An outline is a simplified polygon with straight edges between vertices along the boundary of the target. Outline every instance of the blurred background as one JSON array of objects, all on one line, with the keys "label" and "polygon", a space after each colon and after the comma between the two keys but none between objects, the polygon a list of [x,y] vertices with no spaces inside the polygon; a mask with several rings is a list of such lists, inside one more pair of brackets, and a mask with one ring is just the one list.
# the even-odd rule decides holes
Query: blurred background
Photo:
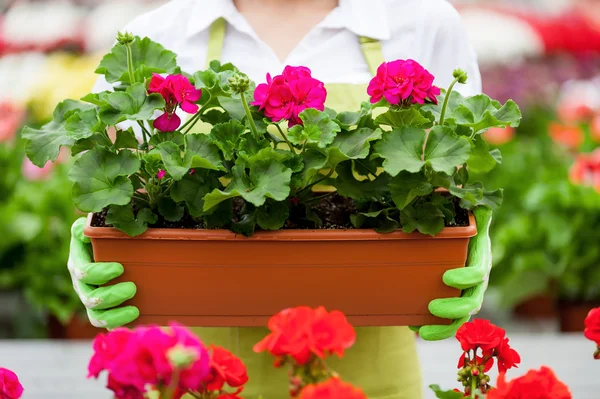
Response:
[{"label": "blurred background", "polygon": [[[524,121],[518,130],[493,130],[486,134],[489,142],[503,151],[503,164],[488,176],[488,186],[505,187],[505,201],[493,224],[494,268],[483,316],[509,329],[531,332],[581,331],[586,310],[600,303],[600,187],[600,123],[600,0],[461,0],[455,0],[479,57],[486,94],[501,101],[513,98],[522,108]],[[138,15],[164,3],[160,0],[115,0],[28,1],[0,0],[0,338],[84,338],[96,333],[81,316],[82,309],[74,295],[66,267],[71,223],[78,217],[71,203],[67,153],[57,164],[38,169],[26,160],[18,131],[24,125],[42,125],[50,119],[55,105],[64,98],[79,98],[90,90],[95,80],[93,72],[103,54],[112,45],[116,32]]]}]

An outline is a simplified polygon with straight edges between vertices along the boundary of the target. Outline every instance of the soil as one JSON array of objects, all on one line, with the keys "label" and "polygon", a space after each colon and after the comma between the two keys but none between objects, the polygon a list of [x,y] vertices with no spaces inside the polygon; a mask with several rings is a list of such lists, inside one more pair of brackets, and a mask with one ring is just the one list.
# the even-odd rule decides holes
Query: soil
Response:
[{"label": "soil", "polygon": [[[322,220],[322,226],[318,229],[354,229],[349,216],[358,212],[357,206],[353,200],[335,194],[322,199],[311,207],[312,211]],[[175,222],[170,222],[163,219],[159,214],[159,221],[150,227],[155,228],[198,229],[204,229],[206,226],[203,220],[194,218],[186,213],[181,221]],[[307,219],[304,207],[292,207],[290,215],[283,229],[315,229],[314,223]],[[458,205],[458,200],[455,200],[455,208],[457,214],[453,223],[448,223],[446,227],[461,227],[469,225],[469,213]],[[107,208],[101,212],[95,213],[92,219],[92,227],[113,227],[106,223]],[[234,201],[234,214],[233,221],[239,221],[244,203],[242,199]]]}]

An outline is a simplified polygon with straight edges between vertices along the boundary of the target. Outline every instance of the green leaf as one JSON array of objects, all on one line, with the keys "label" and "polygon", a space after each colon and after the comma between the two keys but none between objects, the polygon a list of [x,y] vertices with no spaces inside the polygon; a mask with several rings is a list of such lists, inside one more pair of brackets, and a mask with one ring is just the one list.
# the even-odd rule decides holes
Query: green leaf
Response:
[{"label": "green leaf", "polygon": [[188,173],[190,168],[185,164],[182,158],[182,151],[174,142],[165,142],[158,145],[156,148],[160,154],[166,170],[175,181],[179,181]]},{"label": "green leaf", "polygon": [[380,233],[389,233],[397,230],[400,225],[397,220],[390,216],[390,213],[399,212],[393,208],[389,208],[377,211],[366,212],[350,215],[351,223],[357,228],[371,228]]},{"label": "green leaf", "polygon": [[437,172],[443,172],[450,175],[454,173],[457,167],[464,164],[470,157],[471,146],[470,142],[467,138],[457,136],[450,128],[443,126],[435,126],[429,133],[425,150],[425,161]]},{"label": "green leaf", "polygon": [[303,121],[303,125],[296,125],[288,131],[288,138],[292,144],[298,145],[303,143],[316,144],[321,148],[325,148],[335,140],[336,134],[342,130],[339,125],[330,119],[329,115],[325,112],[322,112],[312,108],[308,108],[299,114],[300,119]]},{"label": "green leaf", "polygon": [[110,152],[103,148],[96,148],[84,154],[76,160],[69,173],[69,177],[74,183],[72,193],[74,204],[83,212],[98,212],[110,205],[125,205],[129,203],[133,195],[133,186],[128,176],[137,172],[140,167],[140,161],[135,154],[128,150],[121,151],[117,154]]},{"label": "green leaf", "polygon": [[163,197],[158,204],[158,211],[167,221],[174,222],[181,220],[184,214],[184,207],[178,204],[169,197]]},{"label": "green leaf", "polygon": [[100,133],[104,131],[106,127],[98,118],[98,114],[96,109],[89,109],[85,110],[82,110],[72,115],[66,120],[65,127],[68,136],[76,140],[84,139],[89,137],[96,133]]},{"label": "green leaf", "polygon": [[327,156],[321,152],[317,150],[312,149],[308,149],[301,154],[303,159],[303,169],[301,174],[302,176],[303,186],[309,185],[312,181],[320,172],[325,166],[327,161]]},{"label": "green leaf", "polygon": [[352,169],[352,162],[342,162],[336,169],[338,176],[333,182],[339,194],[345,197],[360,201],[381,201],[389,192],[388,188],[390,181],[389,175],[383,174],[379,175],[375,180],[369,180],[359,181],[354,177]]},{"label": "green leaf", "polygon": [[372,157],[379,157],[384,158],[383,167],[386,172],[392,176],[396,176],[402,171],[407,171],[413,173],[419,172],[425,163],[422,159],[423,147],[425,142],[426,134],[424,129],[408,126],[405,127],[392,130],[394,131],[383,134],[383,138],[374,145],[375,152]]},{"label": "green leaf", "polygon": [[87,151],[98,147],[111,148],[113,147],[113,143],[106,134],[102,133],[94,133],[93,135],[83,140],[79,140],[72,145],[71,150],[71,155],[74,156],[84,151]]},{"label": "green leaf", "polygon": [[292,171],[280,162],[273,160],[266,160],[264,161],[258,161],[250,165],[250,172],[247,176],[244,165],[237,165],[232,169],[233,178],[225,190],[215,190],[204,198],[204,210],[207,211],[221,202],[230,198],[241,197],[245,200],[258,207],[262,206],[268,198],[278,201],[283,201],[289,196]]},{"label": "green leaf", "polygon": [[212,170],[225,170],[222,164],[219,148],[214,144],[210,137],[204,134],[187,134],[185,137],[185,151],[184,164],[189,168],[200,168]]},{"label": "green leaf", "polygon": [[183,148],[185,144],[185,137],[181,132],[175,131],[173,132],[160,132],[154,135],[150,138],[149,143],[152,146],[157,146],[161,143],[171,141],[177,145]]},{"label": "green leaf", "polygon": [[139,145],[138,141],[132,128],[130,128],[126,130],[118,130],[116,134],[116,140],[114,144],[114,148],[119,149],[129,148],[133,149],[137,149]]},{"label": "green leaf", "polygon": [[75,140],[66,129],[65,125],[67,119],[77,112],[93,109],[93,105],[88,104],[73,100],[67,100],[58,104],[54,111],[53,120],[39,129],[34,129],[26,126],[22,131],[22,136],[25,140],[25,149],[28,157],[35,166],[42,167],[49,161],[55,161],[58,156],[62,146],[70,146],[74,144]]},{"label": "green leaf", "polygon": [[249,237],[253,234],[256,228],[256,211],[254,207],[250,204],[246,203],[242,208],[239,221],[233,223],[231,228],[233,232]]},{"label": "green leaf", "polygon": [[486,206],[496,211],[501,205],[503,200],[503,190],[499,190],[489,191],[484,189],[481,183],[471,184],[465,185],[461,188],[454,185],[450,186],[450,193],[462,199],[461,200],[460,206],[465,209],[471,209],[477,206]]},{"label": "green leaf", "polygon": [[148,208],[142,209],[134,216],[132,204],[130,203],[123,206],[111,205],[107,214],[106,223],[112,225],[132,237],[142,235],[147,229],[149,224],[157,223],[158,217]]},{"label": "green leaf", "polygon": [[205,214],[202,216],[207,228],[209,229],[224,228],[230,227],[232,222],[233,216],[233,200],[228,200],[222,202],[217,206],[213,208],[209,214]]},{"label": "green leaf", "polygon": [[427,129],[433,126],[433,120],[426,117],[417,109],[413,107],[406,109],[391,109],[374,119],[376,124],[390,126],[394,128],[399,128],[407,126],[419,127]]},{"label": "green leaf", "polygon": [[235,152],[242,137],[246,130],[245,126],[237,120],[232,120],[226,123],[214,125],[210,133],[210,137],[215,145],[222,151],[224,159],[228,161],[233,160]]},{"label": "green leaf", "polygon": [[451,200],[452,197],[447,196],[437,192],[430,198],[430,202],[438,207],[438,209],[443,213],[447,224],[454,222],[456,214],[456,210],[454,204]]},{"label": "green leaf", "polygon": [[422,172],[415,174],[403,171],[391,180],[389,187],[394,203],[398,209],[402,210],[412,202],[415,198],[431,194],[433,191],[433,186],[426,178]]},{"label": "green leaf", "polygon": [[256,223],[264,230],[279,230],[284,226],[289,216],[289,208],[286,202],[283,201],[277,202],[269,200],[262,206],[256,209]]},{"label": "green leaf", "polygon": [[472,145],[471,155],[467,163],[469,171],[475,174],[484,174],[489,172],[495,167],[497,163],[496,159],[491,153],[488,144],[481,138],[477,138]]},{"label": "green leaf", "polygon": [[352,131],[343,131],[338,134],[328,149],[327,167],[334,168],[340,163],[352,159],[364,159],[368,157],[371,149],[371,142],[377,140],[381,139],[383,132],[379,129],[362,128]]},{"label": "green leaf", "polygon": [[203,215],[204,201],[204,197],[209,193],[220,186],[219,182],[208,170],[200,170],[192,175],[186,174],[180,181],[176,181],[171,189],[171,198],[176,202],[185,202],[188,210],[193,217],[200,217]]},{"label": "green leaf", "polygon": [[493,127],[517,127],[521,119],[521,113],[517,105],[511,99],[502,107],[500,103],[491,100],[488,96],[481,94],[466,99],[455,109],[449,114],[449,118],[459,125],[467,126],[473,129],[476,134],[480,134],[488,130]]},{"label": "green leaf", "polygon": [[[153,73],[162,73],[171,74],[177,71],[176,54],[167,50],[161,45],[147,38],[141,39],[137,36],[131,45],[134,74],[139,82],[151,77]],[[117,44],[112,48],[111,52],[104,57],[95,72],[105,76],[106,80],[111,83],[118,82],[129,84],[136,83],[130,81],[128,70],[127,55],[127,50],[125,45]]]},{"label": "green leaf", "polygon": [[252,135],[244,135],[241,139],[239,143],[239,156],[247,162],[249,158],[255,156],[262,150],[267,148],[271,148],[269,141],[265,139],[258,139]]},{"label": "green leaf", "polygon": [[452,390],[447,391],[443,391],[439,386],[440,385],[430,385],[429,387],[433,390],[436,395],[437,399],[464,399],[464,394],[459,392],[456,392]]},{"label": "green leaf", "polygon": [[[446,96],[446,91],[442,90],[441,96],[438,96],[438,104],[427,104],[421,108],[422,111],[431,113],[434,117],[436,121],[440,121],[442,107],[444,103]],[[456,91],[452,91],[447,107],[446,112],[447,116],[452,114],[457,107],[465,101],[465,97],[463,97],[460,93]]]},{"label": "green leaf", "polygon": [[402,230],[406,233],[411,233],[417,230],[423,234],[434,236],[441,232],[445,225],[443,212],[434,204],[430,203],[424,203],[413,206],[407,206],[401,211],[400,218],[402,226]]},{"label": "green leaf", "polygon": [[138,83],[127,88],[126,92],[114,92],[107,95],[106,98],[108,105],[102,107],[99,114],[100,120],[107,125],[114,125],[125,120],[133,120],[144,121],[152,118],[156,110],[163,109],[165,105],[165,101],[161,95],[156,93],[148,95],[144,83]]}]

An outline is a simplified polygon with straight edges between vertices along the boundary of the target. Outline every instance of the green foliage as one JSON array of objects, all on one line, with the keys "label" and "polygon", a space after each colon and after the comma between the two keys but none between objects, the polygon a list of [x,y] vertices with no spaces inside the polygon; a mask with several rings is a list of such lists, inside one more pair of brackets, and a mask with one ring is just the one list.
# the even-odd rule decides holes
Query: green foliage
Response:
[{"label": "green foliage", "polygon": [[[37,165],[56,158],[61,146],[70,146],[77,159],[70,174],[73,183],[73,201],[80,210],[94,213],[108,208],[108,223],[130,235],[138,235],[160,221],[176,222],[185,217],[192,217],[208,228],[228,228],[240,234],[251,235],[258,229],[275,230],[283,228],[290,216],[299,214],[318,226],[322,223],[313,208],[316,188],[326,185],[335,187],[339,195],[354,200],[358,211],[349,217],[354,225],[386,232],[397,230],[435,235],[454,222],[458,206],[469,209],[479,206],[496,207],[501,201],[501,191],[487,191],[481,183],[472,180],[469,171],[480,173],[491,171],[502,159],[497,150],[491,150],[480,134],[492,127],[516,125],[520,118],[519,110],[513,102],[503,105],[483,95],[467,98],[453,92],[444,111],[444,93],[437,105],[362,103],[360,110],[305,109],[298,116],[300,123],[286,130],[282,122],[271,122],[259,108],[247,106],[252,102],[255,85],[233,65],[212,62],[207,70],[186,74],[179,70],[175,54],[146,38],[121,35],[114,48],[103,59],[97,71],[110,82],[120,84],[114,91],[87,95],[80,101],[67,100],[58,106],[52,122],[41,129],[25,129],[28,155]],[[171,74],[183,73],[202,94],[197,104],[200,110],[174,132],[159,132],[152,125],[156,114],[175,112],[179,106],[171,101],[167,104],[160,94],[149,94],[148,89],[153,73]],[[372,114],[375,108],[383,108],[377,117]],[[115,128],[116,136],[107,134]]]}]

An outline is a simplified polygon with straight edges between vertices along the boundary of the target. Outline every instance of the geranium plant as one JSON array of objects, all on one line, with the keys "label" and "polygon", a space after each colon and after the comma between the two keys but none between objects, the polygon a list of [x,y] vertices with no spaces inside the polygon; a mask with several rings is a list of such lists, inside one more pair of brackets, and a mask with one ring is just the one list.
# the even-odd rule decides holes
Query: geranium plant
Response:
[{"label": "geranium plant", "polygon": [[[52,122],[40,129],[25,129],[28,156],[36,166],[56,158],[61,147],[67,145],[78,158],[71,171],[74,204],[83,212],[96,212],[96,226],[111,225],[133,236],[141,234],[149,227],[173,226],[229,229],[250,236],[256,229],[273,230],[284,228],[374,228],[383,233],[399,229],[435,235],[445,227],[468,223],[466,211],[477,206],[497,207],[502,199],[502,191],[489,191],[469,178],[469,172],[489,171],[502,159],[498,151],[489,149],[481,134],[493,127],[517,126],[522,115],[514,102],[500,103],[482,95],[466,98],[452,90],[456,84],[466,83],[467,75],[458,69],[447,93],[434,86],[434,76],[413,60],[384,63],[369,86],[370,103],[364,103],[360,110],[333,110],[325,108],[326,85],[312,77],[308,67],[289,67],[257,87],[231,64],[212,63],[210,69],[187,75],[178,68],[175,54],[148,39],[120,33],[116,46],[105,56],[96,72],[115,85],[115,91],[89,94],[78,101],[68,99],[57,106]],[[328,201],[338,201],[347,212],[344,220],[330,220],[318,207]],[[183,124],[181,114],[190,114]]]}]

